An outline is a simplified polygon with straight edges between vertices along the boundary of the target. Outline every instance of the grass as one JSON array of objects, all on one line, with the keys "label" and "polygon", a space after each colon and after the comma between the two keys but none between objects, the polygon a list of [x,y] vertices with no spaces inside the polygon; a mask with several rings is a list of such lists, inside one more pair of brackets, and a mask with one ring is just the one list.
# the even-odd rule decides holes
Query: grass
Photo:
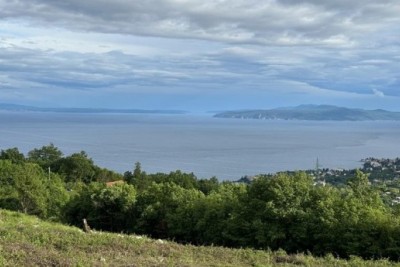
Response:
[{"label": "grass", "polygon": [[143,236],[118,234],[101,232],[86,233],[75,227],[43,221],[35,217],[0,209],[0,266],[133,266],[183,266],[187,267],[194,266],[252,266],[256,267],[267,266],[376,266],[400,266],[400,264],[385,260],[373,261],[366,261],[353,256],[350,260],[337,259],[331,255],[321,258],[303,254],[288,255],[283,251],[261,251],[249,249],[231,249],[220,247],[183,245],[168,241],[151,239]]}]

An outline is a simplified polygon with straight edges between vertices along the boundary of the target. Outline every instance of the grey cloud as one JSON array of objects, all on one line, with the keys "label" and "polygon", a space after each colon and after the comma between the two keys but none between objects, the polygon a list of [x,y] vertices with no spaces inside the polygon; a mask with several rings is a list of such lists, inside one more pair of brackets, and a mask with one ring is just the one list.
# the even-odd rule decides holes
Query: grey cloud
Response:
[{"label": "grey cloud", "polygon": [[[0,75],[7,77],[7,85],[10,89],[27,90],[34,88],[47,88],[51,90],[63,88],[69,90],[103,90],[107,88],[115,88],[119,86],[130,86],[133,91],[136,86],[141,86],[141,89],[163,86],[187,86],[190,92],[190,83],[201,82],[211,77],[217,77],[229,76],[228,71],[215,65],[204,57],[176,58],[167,55],[161,58],[143,58],[118,52],[112,52],[100,54],[69,52],[53,52],[14,47],[0,50]],[[6,79],[2,78],[4,88]]]},{"label": "grey cloud", "polygon": [[[42,27],[60,27],[75,31],[139,35],[187,39],[202,39],[207,41],[170,40],[168,45],[163,38],[153,38],[143,46],[169,46],[163,53],[142,58],[117,51],[106,53],[67,53],[21,48],[4,38],[0,42],[0,67],[1,87],[8,90],[67,91],[91,92],[95,91],[108,92],[126,91],[135,92],[179,90],[188,93],[198,90],[221,91],[235,90],[263,92],[279,90],[280,81],[290,81],[293,87],[300,84],[312,89],[310,94],[318,89],[372,95],[379,91],[387,98],[400,95],[398,74],[400,70],[399,59],[399,5],[397,1],[330,1],[324,0],[292,1],[288,0],[264,1],[242,0],[220,1],[176,0],[142,1],[68,0],[64,1],[26,0],[0,0],[0,19],[20,22],[26,25],[30,23]],[[117,39],[130,39],[123,35],[113,35]],[[180,56],[178,50],[186,50]],[[220,42],[207,42],[213,39]],[[282,91],[290,89],[288,85]]]},{"label": "grey cloud", "polygon": [[[85,31],[93,31],[107,33],[121,33],[137,35],[163,36],[173,38],[188,38],[212,40],[234,43],[275,44],[298,45],[310,44],[315,45],[349,45],[353,39],[358,40],[359,36],[371,31],[375,31],[385,26],[398,23],[400,19],[398,15],[399,5],[398,1],[392,0],[381,1],[377,3],[371,0],[359,1],[320,1],[314,0],[296,1],[292,0],[264,1],[235,0],[229,1],[209,1],[155,0],[139,1],[117,0],[113,1],[99,0],[71,0],[61,1],[39,0],[0,0],[0,17],[5,18],[28,18],[35,23],[48,23],[55,26]],[[371,27],[372,22],[376,27]]]}]

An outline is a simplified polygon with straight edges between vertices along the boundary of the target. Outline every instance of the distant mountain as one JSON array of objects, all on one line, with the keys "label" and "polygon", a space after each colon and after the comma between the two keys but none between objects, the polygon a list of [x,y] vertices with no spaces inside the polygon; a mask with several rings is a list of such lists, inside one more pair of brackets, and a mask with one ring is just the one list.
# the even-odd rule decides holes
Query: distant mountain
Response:
[{"label": "distant mountain", "polygon": [[187,113],[186,111],[174,110],[153,110],[131,109],[116,109],[94,108],[44,108],[29,106],[10,104],[4,104],[0,103],[0,110],[9,111],[46,112],[65,113],[127,113],[158,114],[182,114]]},{"label": "distant mountain", "polygon": [[215,114],[214,117],[221,118],[259,119],[272,120],[306,120],[321,121],[325,120],[332,121],[358,121],[381,120],[400,120],[400,112],[392,112],[380,109],[374,110],[355,109],[328,105],[299,105],[301,106],[293,107],[280,108],[265,110],[252,110],[228,111]]}]

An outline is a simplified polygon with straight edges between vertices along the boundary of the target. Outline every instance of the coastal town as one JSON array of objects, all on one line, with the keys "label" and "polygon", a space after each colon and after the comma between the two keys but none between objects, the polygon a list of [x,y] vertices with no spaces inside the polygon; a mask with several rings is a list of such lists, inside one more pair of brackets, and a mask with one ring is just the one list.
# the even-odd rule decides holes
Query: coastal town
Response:
[{"label": "coastal town", "polygon": [[[368,175],[369,179],[372,184],[378,184],[384,182],[389,182],[396,181],[400,179],[400,158],[391,159],[383,158],[377,158],[369,157],[371,158],[362,159],[362,167],[358,169]],[[325,168],[321,169],[317,168],[313,170],[307,170],[306,172],[315,177],[316,181],[323,181],[335,185],[339,185],[345,183],[349,177],[352,177],[355,173],[355,169],[345,170],[347,169],[333,169]]]},{"label": "coastal town", "polygon": [[[368,175],[369,183],[380,190],[384,200],[389,204],[394,205],[400,204],[400,158],[391,159],[385,158],[378,158],[370,157],[361,160],[362,166],[359,170]],[[315,186],[325,186],[329,184],[331,185],[340,187],[346,184],[347,180],[355,175],[357,169],[342,169],[320,168],[317,160],[316,168],[314,169],[305,170],[306,173],[313,177]],[[267,175],[245,176],[238,180],[237,182],[249,183],[261,176],[273,176],[273,174],[265,174]],[[286,171],[283,173],[294,173],[294,171]]]}]

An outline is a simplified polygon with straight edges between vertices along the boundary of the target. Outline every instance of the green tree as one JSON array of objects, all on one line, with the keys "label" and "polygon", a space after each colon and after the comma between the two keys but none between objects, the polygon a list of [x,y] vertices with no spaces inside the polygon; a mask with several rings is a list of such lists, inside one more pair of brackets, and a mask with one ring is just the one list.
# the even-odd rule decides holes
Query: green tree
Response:
[{"label": "green tree", "polygon": [[311,251],[317,255],[323,255],[327,253],[337,254],[335,248],[338,239],[337,232],[337,228],[343,219],[337,215],[341,208],[338,208],[343,200],[341,191],[335,187],[327,185],[323,187],[319,186],[314,188],[310,193],[310,208],[308,212],[309,216],[305,224],[308,230],[308,241],[305,249]]},{"label": "green tree", "polygon": [[0,207],[13,210],[21,211],[30,214],[38,215],[43,218],[49,218],[57,221],[61,220],[63,207],[68,202],[68,193],[61,179],[55,174],[51,174],[51,178],[36,164],[30,163],[14,164],[10,161],[0,160]]},{"label": "green tree", "polygon": [[47,218],[54,221],[63,221],[64,210],[70,198],[70,195],[67,190],[64,182],[61,177],[57,174],[51,173],[50,179],[45,182],[47,192]]},{"label": "green tree", "polygon": [[357,194],[362,194],[366,192],[370,187],[370,183],[368,177],[368,175],[357,169],[355,175],[352,177],[348,179],[347,184],[353,191],[359,193]]},{"label": "green tree", "polygon": [[[240,245],[251,245],[257,248],[266,248],[277,249],[282,248],[291,252],[301,249],[308,238],[307,228],[303,223],[307,220],[310,203],[310,194],[314,187],[312,182],[312,178],[304,173],[296,173],[292,175],[282,173],[271,177],[261,177],[255,180],[249,187],[248,192],[246,197],[242,199],[243,203],[242,209],[239,214],[234,217],[238,220],[233,222],[238,233],[237,240]],[[231,231],[233,240],[235,237],[234,232]]]},{"label": "green tree", "polygon": [[215,177],[213,177],[209,179],[201,179],[197,181],[198,186],[197,186],[200,191],[207,195],[211,193],[212,191],[217,190],[219,186],[219,182],[217,178]]},{"label": "green tree", "polygon": [[25,162],[25,155],[20,152],[19,152],[18,148],[14,147],[15,148],[10,148],[5,150],[1,150],[0,155],[0,160],[9,160],[13,163],[20,164],[24,162]]},{"label": "green tree", "polygon": [[20,207],[16,197],[18,197],[15,188],[14,174],[16,166],[9,160],[0,160],[0,207],[3,208],[13,210],[19,210]]},{"label": "green tree", "polygon": [[95,173],[96,175],[95,166],[93,162],[83,150],[79,153],[75,153],[59,160],[59,173],[65,177],[66,182],[74,182],[81,181],[87,183],[89,183],[96,180]]},{"label": "green tree", "polygon": [[133,185],[134,183],[134,177],[131,171],[127,171],[123,174],[123,178],[126,183]]},{"label": "green tree", "polygon": [[63,154],[58,148],[53,145],[55,144],[50,143],[49,145],[43,146],[42,147],[38,149],[36,148],[28,152],[28,160],[31,162],[36,163],[46,170],[46,172],[49,167],[53,168],[56,163],[62,158]]},{"label": "green tree", "polygon": [[175,189],[169,197],[170,206],[166,213],[165,217],[167,228],[167,234],[169,238],[172,238],[178,241],[194,243],[198,243],[198,230],[195,226],[199,220],[201,215],[196,207],[198,203],[204,199],[204,194],[200,191],[196,189],[187,189],[174,185]]},{"label": "green tree", "polygon": [[165,183],[173,183],[182,187],[183,188],[187,189],[191,189],[198,188],[197,180],[196,176],[192,173],[185,173],[179,170],[175,170],[177,171],[170,172],[169,174],[161,173],[152,174],[147,177],[148,182]]},{"label": "green tree", "polygon": [[37,215],[44,217],[46,216],[47,205],[46,201],[48,198],[45,182],[46,177],[43,172],[38,165],[28,163],[17,167],[14,173],[15,188],[17,193],[19,203],[22,211],[26,213]]},{"label": "green tree", "polygon": [[145,173],[147,172],[142,171],[140,162],[136,162],[135,165],[133,172],[128,171],[124,173],[124,180],[129,184],[130,184],[134,185],[137,190],[141,191],[148,187],[151,183],[150,177]]},{"label": "green tree", "polygon": [[[171,182],[161,183],[152,182],[148,187],[139,193],[135,212],[136,221],[134,225],[136,232],[148,234],[158,238],[176,237],[182,239],[187,238],[189,232],[193,225],[193,221],[189,224],[186,223],[190,220],[192,211],[188,208],[196,198],[200,198],[203,194],[196,190],[185,189]],[[182,220],[177,223],[178,217]],[[181,225],[187,225],[184,227]]]},{"label": "green tree", "polygon": [[0,161],[2,177],[2,196],[1,196],[3,204],[8,204],[6,207],[42,217],[46,217],[48,193],[46,189],[44,172],[38,165],[30,163],[20,164],[12,164],[8,161]]},{"label": "green tree", "polygon": [[89,224],[94,228],[100,230],[123,232],[126,232],[130,230],[132,222],[132,213],[136,200],[136,190],[132,185],[124,184],[116,185],[109,187],[102,183],[91,183],[91,184],[82,188],[82,191],[75,195],[67,206],[65,216],[67,222],[77,225],[81,225],[83,219],[86,218]]},{"label": "green tree", "polygon": [[140,162],[136,162],[135,165],[135,167],[133,173],[133,177],[136,179],[140,179],[141,175],[142,175],[141,164]]},{"label": "green tree", "polygon": [[120,174],[113,171],[109,170],[105,168],[101,168],[97,166],[94,166],[95,173],[94,177],[95,176],[97,182],[106,182],[120,180],[125,179],[123,178],[125,177]]},{"label": "green tree", "polygon": [[196,203],[197,204],[194,208],[197,215],[196,222],[194,223],[194,227],[197,233],[197,237],[196,239],[199,244],[214,244],[226,246],[232,246],[236,243],[231,240],[232,235],[236,236],[237,232],[234,231],[237,229],[231,229],[232,225],[229,225],[240,207],[241,203],[241,199],[246,193],[247,186],[243,184],[223,183],[217,188],[219,189],[213,191]]}]

